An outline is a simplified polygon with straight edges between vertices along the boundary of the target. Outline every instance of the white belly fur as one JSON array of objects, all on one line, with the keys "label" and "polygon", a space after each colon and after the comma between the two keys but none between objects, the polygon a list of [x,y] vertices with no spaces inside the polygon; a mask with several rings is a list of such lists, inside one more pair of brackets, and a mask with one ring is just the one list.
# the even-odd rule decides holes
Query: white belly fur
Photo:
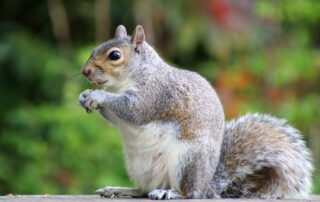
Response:
[{"label": "white belly fur", "polygon": [[177,139],[180,133],[178,125],[172,122],[163,123],[159,121],[156,121],[143,126],[133,126],[123,122],[124,121],[117,120],[116,126],[117,126],[122,135],[124,151],[126,159],[126,166],[130,176],[134,182],[137,188],[138,188],[145,192],[149,192],[155,189],[170,189],[172,188],[180,191],[180,187],[177,179],[178,171],[177,166],[180,156],[187,151],[188,145],[182,142]]}]

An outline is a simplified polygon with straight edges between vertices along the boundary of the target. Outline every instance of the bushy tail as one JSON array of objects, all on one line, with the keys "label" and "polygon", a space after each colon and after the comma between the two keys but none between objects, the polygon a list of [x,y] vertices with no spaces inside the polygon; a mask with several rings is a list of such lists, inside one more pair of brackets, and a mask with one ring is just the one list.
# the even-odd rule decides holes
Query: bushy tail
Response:
[{"label": "bushy tail", "polygon": [[311,176],[313,168],[310,152],[306,147],[298,130],[286,124],[285,120],[275,118],[267,115],[249,114],[235,120],[230,121],[226,126],[219,164],[213,180],[212,185],[221,197],[247,197],[270,198],[299,198],[306,197],[311,188]]}]

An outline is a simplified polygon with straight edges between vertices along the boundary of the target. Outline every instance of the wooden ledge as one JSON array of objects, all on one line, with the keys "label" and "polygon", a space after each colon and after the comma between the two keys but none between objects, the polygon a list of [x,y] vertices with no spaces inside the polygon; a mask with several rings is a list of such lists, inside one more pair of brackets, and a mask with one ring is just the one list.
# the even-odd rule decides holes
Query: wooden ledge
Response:
[{"label": "wooden ledge", "polygon": [[[0,196],[0,201],[5,201],[28,202],[77,202],[82,202],[86,201],[95,202],[116,202],[114,201],[123,202],[130,202],[147,201],[152,200],[144,198],[137,199],[133,198],[104,198],[97,195],[49,195],[14,195]],[[252,199],[223,199],[201,200],[194,199],[190,200],[170,200],[170,202],[179,202],[183,201],[194,202],[206,201],[223,202],[264,202],[275,201],[279,202],[284,201],[300,202],[309,201],[313,202],[320,201],[320,195],[312,195],[307,199],[292,199],[274,200]]]}]

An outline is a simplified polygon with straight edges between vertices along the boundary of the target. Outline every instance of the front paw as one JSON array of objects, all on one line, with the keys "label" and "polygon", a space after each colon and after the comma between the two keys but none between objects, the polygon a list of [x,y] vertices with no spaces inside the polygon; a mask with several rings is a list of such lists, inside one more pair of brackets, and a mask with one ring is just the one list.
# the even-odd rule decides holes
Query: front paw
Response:
[{"label": "front paw", "polygon": [[103,103],[104,97],[104,91],[100,90],[87,90],[80,94],[78,104],[85,109],[87,113],[92,113],[92,111],[96,109],[101,108]]}]

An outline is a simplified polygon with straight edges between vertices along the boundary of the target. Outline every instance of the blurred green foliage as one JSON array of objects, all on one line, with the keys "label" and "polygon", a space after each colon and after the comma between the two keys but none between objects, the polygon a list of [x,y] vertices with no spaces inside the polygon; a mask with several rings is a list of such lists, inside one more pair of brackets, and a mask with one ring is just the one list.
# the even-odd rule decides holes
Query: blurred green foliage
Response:
[{"label": "blurred green foliage", "polygon": [[[136,24],[142,24],[146,30],[147,39],[165,59],[178,66],[199,72],[209,80],[217,90],[224,104],[227,118],[233,118],[248,112],[268,113],[288,119],[290,123],[302,131],[309,146],[313,152],[315,166],[319,169],[320,139],[320,42],[318,35],[320,26],[320,2],[316,0],[251,1],[213,0],[200,1],[194,0],[161,1],[151,0],[131,1],[121,0],[69,1],[55,0],[40,1],[32,0],[14,0],[0,2],[0,98],[0,195],[9,193],[30,194],[48,193],[53,194],[68,194],[93,193],[95,189],[108,185],[133,186],[125,171],[120,138],[117,131],[96,113],[88,115],[77,105],[78,95],[87,88],[94,88],[80,75],[81,67],[89,56],[92,49],[102,41],[112,37],[113,29],[119,24],[124,24],[130,33]],[[317,169],[314,178],[314,193],[320,193],[320,175]]]}]

